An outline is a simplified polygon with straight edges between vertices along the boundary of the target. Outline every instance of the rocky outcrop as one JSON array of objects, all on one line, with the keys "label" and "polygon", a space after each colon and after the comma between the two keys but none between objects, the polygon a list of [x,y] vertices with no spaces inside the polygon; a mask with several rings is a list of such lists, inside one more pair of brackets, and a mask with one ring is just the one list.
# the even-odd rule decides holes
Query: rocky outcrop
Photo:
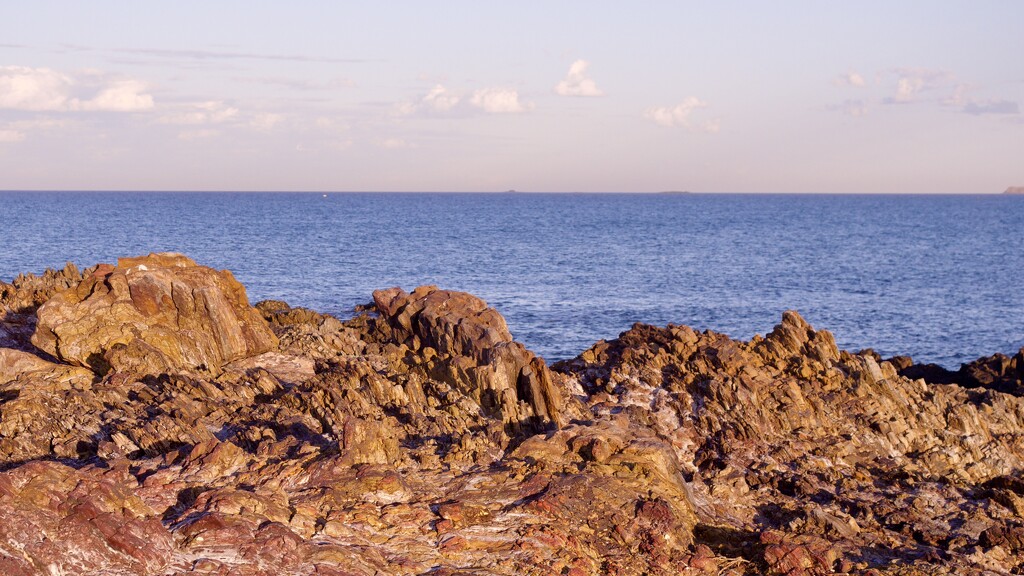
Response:
[{"label": "rocky outcrop", "polygon": [[205,371],[217,374],[225,363],[271,350],[277,346],[277,340],[258,312],[249,305],[244,289],[229,272],[211,270],[179,254],[151,254],[145,257],[120,259],[117,266],[101,265],[73,289],[64,290],[48,300],[37,312],[38,321],[31,341],[36,347],[67,363],[88,367],[101,375],[111,370],[154,374],[185,371]]},{"label": "rocky outcrop", "polygon": [[[78,273],[72,267],[0,286],[11,345],[0,345],[0,574],[232,575],[381,574],[625,575],[1013,574],[1024,570],[1024,400],[991,386],[969,388],[900,376],[913,362],[840,351],[831,335],[789,311],[770,334],[745,342],[683,326],[639,325],[552,368],[512,338],[502,316],[475,296],[428,287],[377,291],[372,305],[348,321],[271,300],[250,308],[235,280],[176,255],[155,255]],[[975,363],[975,379],[1009,377],[1020,361],[996,356]],[[40,349],[32,348],[24,327],[32,326]]]},{"label": "rocky outcrop", "polygon": [[564,424],[563,403],[545,362],[513,339],[502,316],[479,298],[466,293],[440,290],[432,286],[423,286],[409,294],[398,288],[377,291],[372,295],[381,320],[376,326],[381,341],[390,345],[388,354],[413,366],[421,373],[454,386],[477,403],[486,414],[496,416],[516,430],[525,427],[537,429]]},{"label": "rocky outcrop", "polygon": [[990,389],[1018,396],[1024,396],[1024,347],[1012,357],[999,353],[963,364],[956,372],[934,364],[915,364],[910,358],[905,356],[895,358],[891,361],[897,366],[900,375],[913,379],[922,379],[931,384],[956,384],[963,387]]},{"label": "rocky outcrop", "polygon": [[[22,274],[13,280],[10,284],[0,281],[0,347],[28,350],[33,350],[30,339],[35,329],[37,308],[48,300],[55,294],[81,282],[83,275],[74,264],[69,262],[64,268],[58,271],[52,269],[39,276],[31,274]],[[91,273],[91,269],[84,273]]]},{"label": "rocky outcrop", "polygon": [[[596,415],[628,413],[670,442],[690,487],[698,517],[709,526],[697,530],[696,541],[746,559],[757,573],[792,574],[866,573],[870,570],[890,570],[894,573],[929,573],[978,574],[1021,566],[1011,535],[1021,518],[1007,506],[992,506],[992,495],[981,488],[1000,478],[1015,478],[1024,467],[1024,400],[991,390],[975,391],[952,385],[931,385],[899,376],[894,366],[867,353],[857,355],[838,350],[830,333],[813,329],[797,314],[789,311],[769,336],[742,343],[712,332],[701,333],[682,326],[656,327],[638,324],[612,342],[603,342],[556,368],[577,376],[590,395]],[[1016,503],[1016,497],[1000,491],[1002,502]]]}]

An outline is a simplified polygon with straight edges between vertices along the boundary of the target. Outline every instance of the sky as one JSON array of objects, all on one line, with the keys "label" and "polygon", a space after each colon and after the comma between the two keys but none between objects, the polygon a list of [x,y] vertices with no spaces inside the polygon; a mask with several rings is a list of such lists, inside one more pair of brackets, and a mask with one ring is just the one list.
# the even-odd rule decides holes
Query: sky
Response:
[{"label": "sky", "polygon": [[581,1],[531,2],[428,1],[352,2],[185,1],[167,2],[34,0],[7,3],[0,12],[0,190],[187,190],[660,192],[995,193],[1024,183],[1024,1],[787,2]]}]

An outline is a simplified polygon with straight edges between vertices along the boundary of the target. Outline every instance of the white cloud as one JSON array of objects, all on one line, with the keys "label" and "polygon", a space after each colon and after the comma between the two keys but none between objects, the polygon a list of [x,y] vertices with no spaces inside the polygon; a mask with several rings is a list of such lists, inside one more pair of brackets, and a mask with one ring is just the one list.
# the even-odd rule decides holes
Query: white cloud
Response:
[{"label": "white cloud", "polygon": [[207,101],[186,105],[179,111],[162,116],[158,121],[165,124],[194,125],[221,124],[238,115],[240,109],[226,104],[222,101]]},{"label": "white cloud", "polygon": [[146,87],[142,82],[131,80],[119,80],[111,83],[100,91],[94,98],[86,101],[80,101],[76,100],[72,102],[72,108],[89,111],[103,111],[126,112],[146,110],[154,108],[154,101],[151,95],[143,93]]},{"label": "white cloud", "polygon": [[[692,96],[671,107],[653,107],[646,110],[644,116],[660,125],[668,127],[681,127],[691,129],[695,127],[689,119],[694,110],[708,107],[708,103]],[[717,132],[719,128],[716,120],[713,129],[707,129],[713,125],[706,123],[696,127],[711,132]]]},{"label": "white cloud", "polygon": [[33,111],[62,111],[68,108],[70,90],[73,83],[71,78],[58,72],[45,68],[34,68],[15,66],[0,67],[0,108]]},{"label": "white cloud", "polygon": [[902,68],[891,71],[897,78],[894,96],[885,99],[885,103],[909,103],[917,101],[921,93],[947,87],[956,79],[949,73],[939,70],[908,68]]},{"label": "white cloud", "polygon": [[719,119],[715,119],[708,121],[704,122],[699,125],[699,130],[705,132],[715,134],[720,132],[721,124]]},{"label": "white cloud", "polygon": [[448,113],[457,107],[462,100],[461,96],[447,89],[442,84],[437,84],[423,96],[414,101],[403,102],[396,105],[395,112],[401,116],[408,116],[420,113],[435,115]]},{"label": "white cloud", "polygon": [[524,104],[520,102],[518,92],[514,90],[501,88],[483,88],[474,92],[470,100],[472,105],[488,113],[520,113],[532,109],[532,104]]},{"label": "white cloud", "polygon": [[914,95],[923,88],[923,80],[919,77],[901,77],[898,81],[896,94],[893,99],[898,102],[906,102],[912,100]]},{"label": "white cloud", "polygon": [[11,143],[23,141],[26,135],[22,132],[14,130],[0,129],[0,143]]},{"label": "white cloud", "polygon": [[853,71],[849,71],[835,79],[834,83],[838,85],[847,85],[857,87],[862,87],[866,85],[865,79],[860,73]]},{"label": "white cloud", "polygon": [[423,104],[433,110],[440,112],[447,112],[456,106],[459,102],[461,98],[447,90],[444,86],[438,84],[422,99]]},{"label": "white cloud", "polygon": [[147,85],[136,80],[106,80],[102,74],[95,71],[86,71],[78,78],[46,68],[35,68],[16,66],[0,67],[0,109],[11,109],[31,111],[100,111],[127,112],[151,109],[154,105],[153,96],[144,93]]},{"label": "white cloud", "polygon": [[561,81],[555,88],[555,92],[559,95],[564,96],[574,96],[585,97],[602,96],[603,92],[597,87],[595,82],[586,75],[590,63],[584,60],[576,60],[570,67],[566,78]]}]

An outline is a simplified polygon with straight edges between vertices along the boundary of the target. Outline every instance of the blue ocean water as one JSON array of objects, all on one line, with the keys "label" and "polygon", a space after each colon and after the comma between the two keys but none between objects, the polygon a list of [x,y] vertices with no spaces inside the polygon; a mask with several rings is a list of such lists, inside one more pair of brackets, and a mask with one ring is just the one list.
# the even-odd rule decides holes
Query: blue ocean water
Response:
[{"label": "blue ocean water", "polygon": [[190,193],[0,192],[0,280],[73,261],[81,267],[154,251],[181,251],[203,264],[231,270],[247,288],[251,301],[272,298],[346,317],[377,288],[431,284],[477,294],[503,313],[515,337],[551,361],[574,356],[600,338],[613,338],[635,322],[683,324],[720,331],[744,339],[770,331],[785,309],[797,309],[814,327],[830,329],[843,349],[872,347],[884,355],[903,354],[952,367],[985,354],[1015,351],[1024,345],[1024,197],[988,196],[537,194]]}]

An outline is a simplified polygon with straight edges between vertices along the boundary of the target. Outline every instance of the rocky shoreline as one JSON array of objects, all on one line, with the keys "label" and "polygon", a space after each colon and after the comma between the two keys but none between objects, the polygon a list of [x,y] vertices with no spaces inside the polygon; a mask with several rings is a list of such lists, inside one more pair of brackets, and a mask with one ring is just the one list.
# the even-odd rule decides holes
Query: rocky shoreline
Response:
[{"label": "rocky shoreline", "polygon": [[156,254],[80,271],[73,266],[0,284],[0,574],[210,575],[759,574],[1024,574],[1024,352],[981,359],[956,371],[837,349],[830,332],[814,329],[792,311],[768,335],[745,342],[683,326],[635,325],[615,340],[599,342],[576,358],[550,366],[511,337],[501,315],[474,295],[431,288],[377,290],[370,305],[349,321],[269,300],[252,306],[231,273],[205,268],[178,254]]}]

